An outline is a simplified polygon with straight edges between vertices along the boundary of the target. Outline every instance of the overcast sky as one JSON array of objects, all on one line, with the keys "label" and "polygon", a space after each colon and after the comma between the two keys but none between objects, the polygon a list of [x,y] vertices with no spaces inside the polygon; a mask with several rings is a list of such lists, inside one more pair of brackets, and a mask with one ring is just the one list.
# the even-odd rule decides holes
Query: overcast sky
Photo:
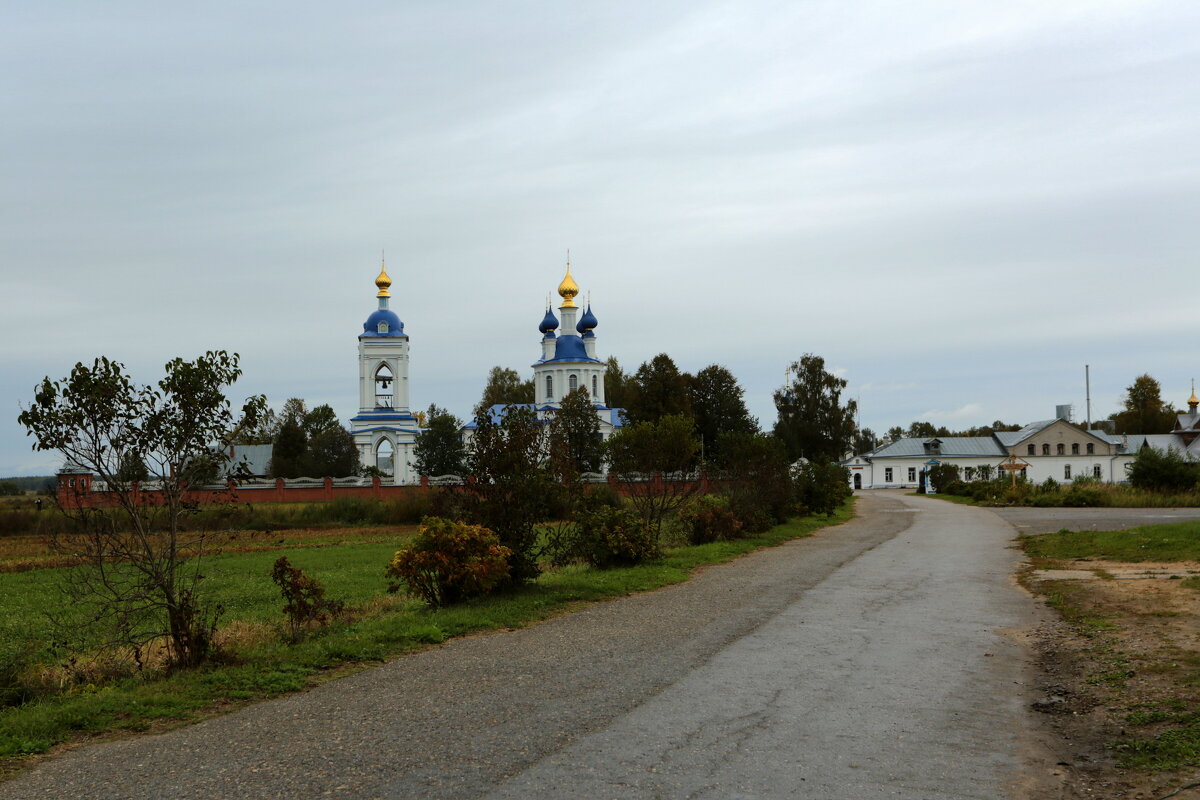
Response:
[{"label": "overcast sky", "polygon": [[561,280],[566,251],[598,318],[598,350],[630,369],[664,351],[686,371],[723,363],[742,381],[750,410],[769,427],[786,365],[809,352],[820,354],[860,401],[861,423],[879,432],[920,418],[953,427],[1050,418],[1057,403],[1074,403],[1084,417],[1084,364],[1091,364],[1094,418],[1112,413],[1133,377],[1149,371],[1176,405],[1185,403],[1197,364],[1196,259],[1200,212],[1200,5],[1193,2],[735,2],[167,3],[8,3],[0,45],[0,475],[50,473],[59,459],[34,452],[15,418],[40,379],[102,354],[124,362],[140,382],[157,381],[167,360],[219,348],[241,353],[245,374],[233,393],[331,403],[344,422],[357,410],[356,335],[375,304],[373,280],[385,248],[396,310],[410,335],[413,408],[435,402],[465,417],[493,364],[532,374],[546,296]]}]

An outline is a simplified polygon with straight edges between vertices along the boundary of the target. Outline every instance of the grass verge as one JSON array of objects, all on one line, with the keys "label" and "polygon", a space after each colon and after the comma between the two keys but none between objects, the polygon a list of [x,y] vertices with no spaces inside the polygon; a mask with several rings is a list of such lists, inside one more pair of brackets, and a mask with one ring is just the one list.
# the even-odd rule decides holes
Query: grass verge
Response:
[{"label": "grass verge", "polygon": [[[295,644],[284,643],[281,599],[263,597],[246,601],[230,610],[231,618],[261,635],[244,636],[229,646],[227,662],[152,680],[129,678],[100,686],[82,685],[61,693],[48,694],[0,711],[0,774],[10,774],[57,744],[103,734],[154,729],[202,717],[250,702],[302,689],[367,664],[472,632],[525,626],[586,604],[683,582],[698,568],[728,561],[748,552],[810,535],[817,529],[847,521],[853,514],[852,500],[830,517],[796,519],[757,536],[732,541],[667,549],[664,559],[651,564],[602,571],[576,567],[548,571],[525,590],[435,610],[418,601],[380,597],[388,546],[376,544],[335,547],[304,551],[311,558],[321,553],[333,562],[368,559],[377,567],[375,588],[358,587],[350,620],[337,622]],[[225,556],[242,569],[266,576],[270,554],[250,553]],[[347,587],[310,563],[303,566],[325,581],[333,596],[347,597]],[[4,579],[27,579],[32,573],[0,576]]]}]

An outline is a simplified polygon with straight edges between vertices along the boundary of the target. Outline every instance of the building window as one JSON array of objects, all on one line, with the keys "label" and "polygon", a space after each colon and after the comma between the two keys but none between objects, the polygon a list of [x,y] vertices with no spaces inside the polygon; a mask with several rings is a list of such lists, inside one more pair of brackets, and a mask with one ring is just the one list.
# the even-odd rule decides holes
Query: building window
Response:
[{"label": "building window", "polygon": [[916,481],[916,467],[909,467],[907,471],[908,473],[908,477],[907,479],[910,483]]},{"label": "building window", "polygon": [[1101,465],[1097,464],[1093,466],[1093,477],[1099,480],[1102,476],[1102,472]]},{"label": "building window", "polygon": [[1042,444],[1042,455],[1046,456],[1050,455],[1050,445],[1046,443]]},{"label": "building window", "polygon": [[553,375],[547,375],[545,385],[546,383],[546,397],[547,401],[553,400]]},{"label": "building window", "polygon": [[383,364],[378,369],[375,375],[375,385],[376,407],[392,407],[393,390],[392,386],[394,378],[393,374],[387,364]]},{"label": "building window", "polygon": [[591,391],[592,397],[594,398],[598,396],[598,390],[597,392],[598,384],[598,380],[597,376],[593,375],[591,382],[592,386]]},{"label": "building window", "polygon": [[893,469],[889,467],[884,469],[884,473],[885,483],[891,483],[893,480]]},{"label": "building window", "polygon": [[1032,444],[1029,444],[1027,450],[1028,455],[1032,456],[1036,455],[1036,445]]},{"label": "building window", "polygon": [[1068,465],[1064,465],[1064,480],[1071,480],[1071,465],[1067,464]]},{"label": "building window", "polygon": [[578,378],[576,374],[571,374],[568,379],[568,392],[573,392],[577,390],[578,386]]},{"label": "building window", "polygon": [[1071,447],[1071,451],[1072,455],[1079,455],[1079,443],[1072,443]]},{"label": "building window", "polygon": [[1094,443],[1087,443],[1086,448],[1086,454],[1090,455],[1094,454]]},{"label": "building window", "polygon": [[1058,443],[1056,446],[1056,453],[1060,456],[1065,454],[1065,445],[1062,443]]},{"label": "building window", "polygon": [[382,334],[388,332],[388,323],[384,321],[380,321],[377,326],[377,332]]}]

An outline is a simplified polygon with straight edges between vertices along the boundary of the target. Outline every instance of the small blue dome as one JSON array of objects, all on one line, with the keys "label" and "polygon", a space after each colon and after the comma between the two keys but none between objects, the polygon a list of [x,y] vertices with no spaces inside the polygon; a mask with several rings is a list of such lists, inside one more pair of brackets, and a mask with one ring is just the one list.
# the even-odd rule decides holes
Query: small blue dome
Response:
[{"label": "small blue dome", "polygon": [[577,324],[576,329],[580,334],[586,335],[584,331],[589,332],[597,326],[598,322],[592,312],[589,304],[581,318]]},{"label": "small blue dome", "polygon": [[539,326],[539,331],[548,336],[554,336],[553,331],[559,327],[559,321],[550,309],[547,309],[546,314]]},{"label": "small blue dome", "polygon": [[363,336],[370,337],[399,337],[405,335],[402,321],[393,311],[386,309],[378,309],[369,316],[363,326]]}]

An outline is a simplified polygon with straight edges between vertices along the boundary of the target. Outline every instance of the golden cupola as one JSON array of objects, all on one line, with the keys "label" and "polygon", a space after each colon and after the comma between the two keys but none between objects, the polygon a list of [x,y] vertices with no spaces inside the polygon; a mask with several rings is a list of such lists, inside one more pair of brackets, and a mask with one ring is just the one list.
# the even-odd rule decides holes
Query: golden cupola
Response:
[{"label": "golden cupola", "polygon": [[391,277],[387,274],[385,264],[381,258],[381,271],[379,275],[374,281],[379,290],[376,297],[385,298],[391,296],[389,289],[392,283]]},{"label": "golden cupola", "polygon": [[579,288],[571,275],[569,262],[568,262],[566,275],[558,287],[558,292],[563,299],[563,307],[575,307],[574,299],[579,293]]},{"label": "golden cupola", "polygon": [[1197,398],[1195,390],[1194,382],[1193,380],[1191,396],[1188,401],[1188,404],[1192,413],[1197,413],[1197,407],[1200,406],[1200,399]]}]

